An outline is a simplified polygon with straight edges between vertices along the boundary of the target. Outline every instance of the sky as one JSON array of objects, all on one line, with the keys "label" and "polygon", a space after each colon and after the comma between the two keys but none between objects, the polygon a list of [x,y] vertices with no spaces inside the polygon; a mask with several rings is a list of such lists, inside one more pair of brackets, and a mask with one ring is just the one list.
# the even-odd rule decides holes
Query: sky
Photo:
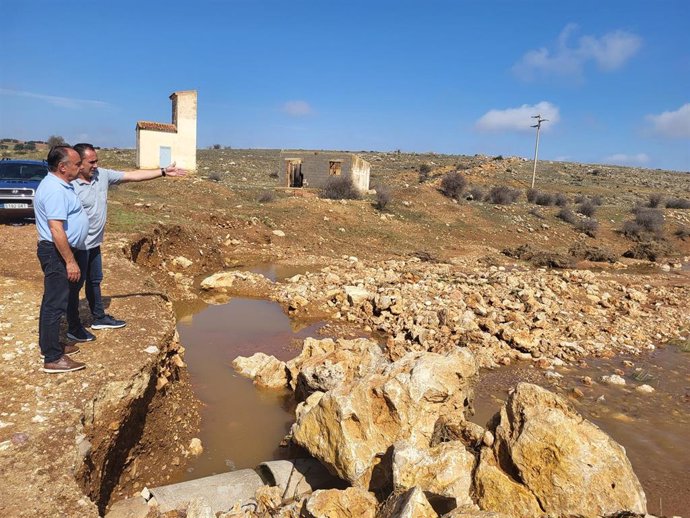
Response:
[{"label": "sky", "polygon": [[450,153],[533,157],[536,136],[532,116],[538,114],[549,120],[541,125],[539,159],[611,164],[690,171],[690,1],[604,1],[296,0],[154,1],[0,0],[0,139],[45,140],[52,135],[61,135],[69,142],[86,141],[101,147],[134,148],[137,120],[171,123],[170,93],[181,90],[198,90],[198,147],[334,149]]}]

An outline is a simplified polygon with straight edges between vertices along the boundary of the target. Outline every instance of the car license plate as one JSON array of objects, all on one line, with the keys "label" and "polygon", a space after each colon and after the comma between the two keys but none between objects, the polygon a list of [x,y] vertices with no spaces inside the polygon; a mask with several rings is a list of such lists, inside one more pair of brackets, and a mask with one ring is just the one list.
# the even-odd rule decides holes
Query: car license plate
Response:
[{"label": "car license plate", "polygon": [[3,203],[5,204],[0,203],[0,208],[13,209],[24,209],[29,208],[29,204],[25,203]]}]

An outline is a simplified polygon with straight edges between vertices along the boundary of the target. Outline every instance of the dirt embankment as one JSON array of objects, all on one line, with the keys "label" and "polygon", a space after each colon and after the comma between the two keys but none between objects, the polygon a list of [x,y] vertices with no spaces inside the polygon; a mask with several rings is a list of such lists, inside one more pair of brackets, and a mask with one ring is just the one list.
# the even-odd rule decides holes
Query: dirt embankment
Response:
[{"label": "dirt embankment", "polygon": [[[87,369],[69,375],[51,376],[40,372],[42,362],[37,344],[38,313],[42,288],[42,277],[35,255],[35,230],[32,225],[16,226],[1,225],[0,238],[5,245],[0,268],[0,332],[3,360],[0,366],[0,397],[3,402],[0,418],[0,516],[99,516],[111,498],[119,498],[149,484],[163,484],[168,472],[161,459],[184,459],[185,451],[198,426],[198,414],[185,379],[187,375],[182,358],[183,349],[177,339],[171,305],[150,280],[145,271],[131,264],[117,248],[116,241],[105,250],[106,280],[105,300],[108,311],[129,321],[124,329],[97,332],[97,341],[83,345],[77,358],[87,364]],[[84,305],[81,316],[87,318],[88,310]]]}]

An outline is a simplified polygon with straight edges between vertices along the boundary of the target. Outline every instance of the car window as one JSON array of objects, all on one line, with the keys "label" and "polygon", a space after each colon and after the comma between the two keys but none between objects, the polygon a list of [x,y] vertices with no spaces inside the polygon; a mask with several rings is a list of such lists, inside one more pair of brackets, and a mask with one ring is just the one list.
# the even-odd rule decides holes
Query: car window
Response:
[{"label": "car window", "polygon": [[40,180],[45,177],[48,171],[46,166],[41,164],[36,164],[0,163],[0,179],[7,180]]}]

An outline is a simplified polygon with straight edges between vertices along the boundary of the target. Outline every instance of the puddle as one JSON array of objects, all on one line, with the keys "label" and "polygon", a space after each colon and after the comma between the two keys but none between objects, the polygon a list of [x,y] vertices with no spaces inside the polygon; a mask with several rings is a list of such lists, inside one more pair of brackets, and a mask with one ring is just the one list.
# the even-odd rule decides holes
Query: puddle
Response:
[{"label": "puddle", "polygon": [[291,344],[293,340],[317,335],[324,323],[307,324],[291,321],[283,312],[279,304],[268,301],[234,297],[228,304],[207,306],[202,302],[180,304],[176,309],[178,316],[178,332],[186,350],[185,355],[193,390],[202,403],[200,437],[205,451],[187,466],[187,471],[178,475],[171,483],[183,481],[233,470],[254,467],[262,461],[286,458],[289,451],[278,446],[294,419],[294,400],[290,391],[260,390],[253,385],[251,380],[237,375],[230,364],[236,356],[248,356],[260,351],[286,361],[300,352]]},{"label": "puddle", "polygon": [[[646,493],[649,513],[686,515],[690,506],[690,394],[690,352],[682,352],[673,345],[642,356],[620,356],[610,359],[589,359],[583,367],[559,368],[555,371],[564,376],[553,382],[545,377],[545,371],[522,363],[482,373],[475,390],[475,415],[471,420],[483,426],[498,409],[507,396],[507,391],[521,381],[531,382],[567,396],[574,387],[578,388],[584,395],[578,399],[568,397],[579,412],[598,426],[623,446]],[[596,382],[601,376],[612,374],[617,369],[623,369],[626,387],[607,386]],[[647,384],[657,389],[651,394],[639,394],[634,387]],[[591,387],[580,382],[583,376],[590,376],[595,382]],[[633,362],[633,367],[625,366],[624,361]],[[596,401],[602,395],[605,401]]]},{"label": "puddle", "polygon": [[232,269],[238,271],[248,271],[253,273],[260,274],[274,282],[281,282],[298,274],[302,274],[319,271],[323,266],[313,265],[307,268],[302,265],[281,265],[273,263],[260,263],[249,266],[238,266]]}]

